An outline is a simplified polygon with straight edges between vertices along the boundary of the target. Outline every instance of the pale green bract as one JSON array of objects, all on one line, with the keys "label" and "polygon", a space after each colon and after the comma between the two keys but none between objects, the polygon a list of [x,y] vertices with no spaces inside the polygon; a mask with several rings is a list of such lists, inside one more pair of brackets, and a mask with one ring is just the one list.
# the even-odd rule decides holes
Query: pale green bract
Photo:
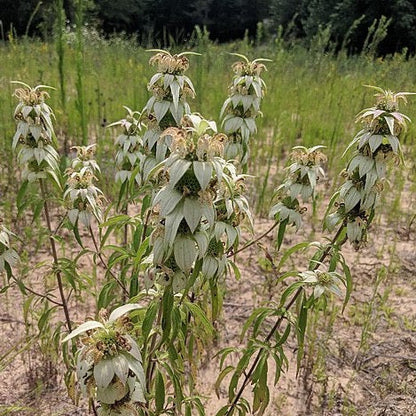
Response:
[{"label": "pale green bract", "polygon": [[356,149],[343,174],[345,181],[341,186],[336,194],[339,201],[336,202],[337,210],[326,217],[326,227],[332,231],[336,225],[343,221],[346,225],[348,239],[357,250],[366,241],[367,229],[374,215],[374,209],[384,186],[388,160],[399,162],[403,159],[399,138],[400,134],[405,130],[410,119],[398,111],[399,100],[406,102],[406,95],[412,94],[407,92],[394,93],[391,91],[369,86],[377,91],[376,97],[377,101],[375,106],[361,111],[357,116],[356,121],[361,123],[364,128],[358,132],[349,145],[344,153],[353,148]]},{"label": "pale green bract", "polygon": [[73,148],[77,151],[77,155],[73,160],[70,167],[66,170],[67,181],[63,197],[67,202],[68,208],[68,217],[72,225],[76,226],[79,222],[87,227],[91,226],[92,217],[95,217],[98,222],[102,222],[103,217],[102,210],[103,193],[94,183],[97,179],[94,173],[100,170],[98,164],[93,158],[95,145],[88,146],[77,146]]},{"label": "pale green bract", "polygon": [[222,157],[226,136],[217,132],[215,122],[206,120],[199,114],[184,115],[181,128],[172,127],[165,130],[161,137],[170,136],[170,154],[165,163],[165,169],[168,182],[156,195],[153,202],[154,208],[159,212],[160,220],[152,235],[153,254],[152,261],[159,271],[159,283],[165,285],[172,284],[176,292],[184,287],[196,261],[200,260],[203,275],[209,279],[224,273],[228,263],[226,252],[238,245],[240,232],[238,227],[243,220],[252,221],[247,201],[243,195],[239,185],[244,181],[243,176],[238,176],[234,165],[225,161]]},{"label": "pale green bract", "polygon": [[220,114],[224,131],[229,137],[229,141],[225,147],[225,159],[237,159],[243,166],[247,164],[249,154],[248,143],[250,138],[257,132],[257,128],[255,119],[262,114],[260,110],[261,101],[266,91],[266,85],[261,77],[261,73],[266,70],[266,66],[260,62],[265,61],[271,62],[267,59],[257,59],[251,62],[243,55],[237,54],[231,54],[243,59],[234,63],[232,67],[235,74],[232,83],[229,88],[230,92],[222,107]]},{"label": "pale green bract", "polygon": [[319,145],[309,148],[299,146],[293,147],[290,157],[291,163],[286,169],[286,177],[283,183],[277,189],[273,195],[277,199],[275,204],[271,208],[269,212],[269,216],[282,224],[282,226],[293,225],[298,229],[302,226],[302,215],[306,208],[300,206],[299,196],[305,202],[315,198],[315,190],[318,181],[323,179],[325,175],[322,165],[326,162],[326,156],[320,151],[325,147]]},{"label": "pale green bract", "polygon": [[138,111],[134,111],[125,105],[124,107],[127,111],[127,117],[111,124],[106,127],[122,126],[123,132],[116,138],[115,143],[118,149],[115,158],[115,163],[117,170],[115,180],[122,183],[130,181],[134,174],[134,180],[139,186],[144,183],[143,176],[143,167],[146,156],[146,151],[143,143],[142,132],[144,126],[141,121],[141,113]]},{"label": "pale green bract", "polygon": [[323,272],[319,270],[307,270],[309,271],[300,272],[299,276],[302,282],[313,288],[313,296],[316,300],[325,293],[332,293],[340,297],[342,296],[342,292],[340,288],[341,284],[345,285],[343,278],[339,273],[335,272]]},{"label": "pale green bract", "polygon": [[23,86],[16,89],[14,95],[20,100],[14,112],[14,117],[17,123],[16,131],[12,141],[12,148],[15,152],[19,147],[18,156],[18,160],[20,164],[24,169],[22,176],[30,182],[51,176],[59,187],[60,186],[59,175],[59,156],[56,150],[56,140],[52,122],[54,115],[50,107],[45,103],[45,99],[49,97],[48,92],[41,90],[44,88],[53,88],[44,85],[40,85],[33,88],[26,84],[18,81],[13,81],[13,83]]},{"label": "pale green bract", "polygon": [[13,233],[0,223],[0,274],[4,271],[11,274],[11,268],[15,266],[19,260],[19,255],[14,249],[10,247],[10,237],[15,235]]},{"label": "pale green bract", "polygon": [[76,373],[78,385],[82,394],[87,397],[94,398],[100,403],[99,414],[106,416],[117,415],[121,414],[130,416],[137,415],[137,410],[135,403],[146,402],[145,394],[146,388],[146,383],[140,350],[136,342],[127,332],[130,321],[125,315],[129,312],[141,308],[140,304],[126,304],[114,310],[107,319],[105,313],[100,313],[103,322],[95,321],[88,321],[81,325],[64,338],[62,342],[66,342],[73,338],[83,335],[81,341],[83,345],[77,353]]}]

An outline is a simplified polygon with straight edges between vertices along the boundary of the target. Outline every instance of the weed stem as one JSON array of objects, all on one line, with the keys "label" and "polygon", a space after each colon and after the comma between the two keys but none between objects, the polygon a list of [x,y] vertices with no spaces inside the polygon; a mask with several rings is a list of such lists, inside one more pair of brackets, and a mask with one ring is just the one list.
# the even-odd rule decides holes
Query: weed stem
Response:
[{"label": "weed stem", "polygon": [[271,227],[257,238],[256,239],[251,241],[236,251],[229,254],[228,257],[231,257],[239,253],[244,250],[253,245],[262,239],[266,236],[277,227],[280,223],[281,222],[275,222],[272,227]]},{"label": "weed stem", "polygon": [[51,222],[49,209],[47,199],[47,194],[44,181],[41,179],[39,179],[40,186],[43,202],[44,210],[47,226],[49,233],[49,238],[55,269],[55,274],[61,299],[66,321],[66,325],[69,332],[72,332],[72,327],[70,319],[68,306],[66,300],[63,286],[61,273],[59,268],[59,264],[56,246],[53,232]]},{"label": "weed stem", "polygon": [[91,225],[89,228],[90,235],[94,245],[97,254],[103,266],[120,287],[125,295],[129,298],[129,293],[125,286],[124,285],[111,270],[102,255],[96,239],[92,230]]}]

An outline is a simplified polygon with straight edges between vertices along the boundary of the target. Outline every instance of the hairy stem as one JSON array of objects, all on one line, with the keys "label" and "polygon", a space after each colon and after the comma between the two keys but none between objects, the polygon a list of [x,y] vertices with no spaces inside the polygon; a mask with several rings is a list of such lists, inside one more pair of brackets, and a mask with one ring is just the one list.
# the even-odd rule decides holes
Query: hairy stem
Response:
[{"label": "hairy stem", "polygon": [[47,200],[47,194],[45,184],[43,180],[39,178],[41,192],[44,208],[45,217],[49,234],[49,239],[53,258],[53,262],[55,267],[55,274],[59,292],[65,316],[66,321],[66,325],[69,332],[72,332],[72,328],[67,301],[65,295],[63,286],[61,273],[59,269],[59,264],[57,250],[51,223],[49,208]]}]

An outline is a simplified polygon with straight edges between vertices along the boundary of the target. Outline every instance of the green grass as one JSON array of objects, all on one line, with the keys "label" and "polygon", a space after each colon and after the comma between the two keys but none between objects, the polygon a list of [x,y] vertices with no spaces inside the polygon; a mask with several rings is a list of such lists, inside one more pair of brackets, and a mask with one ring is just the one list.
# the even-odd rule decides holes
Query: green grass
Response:
[{"label": "green grass", "polygon": [[[311,51],[298,47],[283,50],[279,43],[271,43],[265,46],[253,47],[245,41],[218,45],[201,38],[200,44],[193,47],[203,56],[192,56],[189,74],[195,85],[197,97],[191,105],[191,109],[218,121],[219,111],[227,93],[227,88],[233,75],[229,66],[237,59],[228,52],[245,53],[251,59],[262,57],[272,59],[264,76],[268,89],[262,108],[264,116],[259,122],[259,132],[252,142],[249,172],[258,176],[254,181],[252,200],[261,212],[267,211],[271,191],[279,184],[287,153],[293,145],[310,146],[320,144],[327,146],[330,175],[333,179],[346,163],[341,157],[346,145],[359,127],[354,124],[354,116],[360,109],[373,105],[372,90],[362,87],[365,83],[396,91],[416,91],[416,58],[405,59],[402,55],[373,60],[365,56],[347,57],[343,54],[336,56],[315,50]],[[80,144],[82,140],[81,114],[77,109],[77,77],[81,66],[84,91],[83,103],[87,120],[89,141],[99,143],[98,158],[106,174],[112,175],[113,133],[102,126],[125,116],[122,105],[141,110],[148,98],[146,84],[155,70],[147,65],[150,54],[129,40],[118,38],[103,40],[93,32],[88,32],[84,38],[83,66],[77,65],[77,49],[75,35],[67,34],[64,40],[65,107],[61,104],[61,91],[52,91],[49,103],[56,112],[56,127],[62,147],[65,140],[70,145]],[[20,80],[32,85],[45,84],[60,88],[59,61],[55,45],[33,40],[15,40],[11,43],[0,45],[2,68],[0,75],[0,101],[1,169],[3,177],[10,178],[14,168],[10,150],[14,127],[12,112],[16,101],[12,96],[11,80]],[[416,125],[412,124],[404,140],[408,160],[416,156],[412,146],[416,132]],[[410,98],[408,107],[401,110],[416,120],[416,100]],[[263,180],[266,173],[269,180]]]}]

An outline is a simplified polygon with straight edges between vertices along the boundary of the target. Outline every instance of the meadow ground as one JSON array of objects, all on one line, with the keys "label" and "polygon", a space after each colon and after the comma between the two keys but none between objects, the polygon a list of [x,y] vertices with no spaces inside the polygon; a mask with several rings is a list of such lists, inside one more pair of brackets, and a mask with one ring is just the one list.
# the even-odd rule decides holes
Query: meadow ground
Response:
[{"label": "meadow ground", "polygon": [[[394,168],[369,233],[368,244],[357,253],[346,244],[343,251],[352,272],[353,284],[351,299],[342,314],[342,300],[334,299],[310,321],[304,360],[296,378],[296,339],[289,339],[289,368],[272,392],[271,404],[266,416],[354,415],[361,416],[411,416],[416,414],[416,306],[414,294],[416,287],[416,260],[415,125],[411,125],[404,138],[406,166]],[[281,183],[286,156],[292,146],[325,144],[329,158],[327,181],[321,186],[316,215],[308,211],[303,229],[297,234],[291,232],[286,235],[283,250],[300,241],[322,240],[320,219],[329,197],[340,180],[338,175],[346,162],[340,156],[357,130],[353,119],[359,109],[373,105],[372,92],[361,85],[372,84],[395,90],[416,91],[415,57],[408,59],[400,54],[382,59],[367,56],[351,57],[327,54],[325,49],[285,49],[277,42],[256,49],[244,42],[222,46],[202,42],[194,48],[204,54],[194,59],[190,74],[198,94],[192,108],[210,118],[217,118],[232,75],[228,66],[235,60],[225,52],[243,52],[253,59],[260,56],[273,59],[265,78],[268,89],[256,139],[252,143],[249,173],[254,174],[249,191],[249,198],[255,214],[256,236],[272,224],[266,219],[272,191]],[[86,130],[88,142],[98,141],[98,158],[105,178],[114,177],[113,156],[113,135],[105,125],[123,116],[123,105],[141,109],[147,98],[146,84],[153,71],[147,67],[148,54],[122,38],[108,42],[89,34],[81,63],[70,37],[65,50],[65,97],[61,102],[61,90],[51,93],[51,105],[56,111],[58,136],[61,148],[80,143]],[[70,403],[63,382],[64,367],[48,346],[38,342],[36,322],[25,319],[25,299],[15,285],[0,295],[0,415],[42,416],[87,415],[85,402],[78,408]],[[16,216],[16,190],[21,182],[10,143],[14,128],[12,116],[15,101],[10,80],[21,80],[31,84],[61,85],[55,45],[24,41],[0,46],[4,58],[0,84],[0,130],[1,208],[4,219],[21,239],[18,244],[23,254],[22,272],[34,288],[44,289],[47,265],[42,262],[48,257],[44,231],[37,230],[27,219]],[[212,416],[225,399],[225,389],[221,386],[218,399],[213,389],[219,365],[214,353],[229,345],[241,345],[240,332],[253,307],[278,297],[284,287],[277,285],[273,266],[265,257],[263,248],[268,246],[275,264],[281,257],[274,249],[274,236],[270,235],[262,241],[262,246],[253,246],[238,257],[242,277],[238,281],[231,275],[226,280],[223,313],[217,324],[218,336],[214,344],[203,353],[200,365],[198,390],[207,400],[207,416]],[[96,298],[75,299],[71,309],[74,321],[81,322],[95,313]],[[118,192],[113,181],[102,180],[103,190],[110,197]],[[402,111],[416,120],[415,99]],[[291,263],[298,269],[304,267],[306,259],[297,254]],[[85,261],[84,271],[100,276],[100,269]],[[77,75],[82,75],[84,94],[80,95]],[[99,292],[99,276],[92,291]]]},{"label": "meadow ground", "polygon": [[[308,332],[306,354],[297,377],[295,356],[296,340],[289,341],[289,367],[277,386],[272,389],[272,403],[265,415],[272,416],[346,415],[373,416],[410,416],[416,414],[416,307],[414,300],[416,257],[416,229],[408,225],[406,216],[393,223],[387,223],[383,217],[372,227],[368,245],[359,252],[345,246],[344,253],[351,266],[354,283],[351,299],[345,311],[341,314],[341,300],[335,299],[329,303],[327,311],[316,315]],[[25,337],[25,327],[21,313],[23,299],[19,291],[14,289],[7,292],[1,304],[1,322],[2,342],[0,348],[0,357],[8,357],[2,363],[2,381],[0,391],[0,414],[19,415],[65,416],[87,414],[85,403],[79,408],[73,406],[67,396],[62,377],[65,368],[47,362],[36,345]],[[277,296],[282,287],[275,286],[273,270],[262,258],[262,251],[257,247],[252,247],[238,259],[243,276],[238,282],[232,277],[227,278],[223,314],[217,326],[219,338],[203,355],[199,372],[199,393],[207,399],[207,415],[213,415],[225,398],[225,385],[219,389],[219,398],[215,395],[214,386],[219,364],[213,355],[223,347],[243,345],[240,340],[241,328],[253,307],[261,305],[263,301]],[[298,234],[291,233],[283,244],[289,245],[309,237],[321,238],[320,234],[307,226]],[[79,304],[74,308],[80,321],[93,312],[94,305]],[[269,228],[270,221],[258,217],[255,228],[259,234]],[[415,196],[402,200],[403,205],[415,203]],[[263,245],[273,244],[272,234],[263,241]],[[298,256],[292,260],[299,266],[305,260]]]}]

